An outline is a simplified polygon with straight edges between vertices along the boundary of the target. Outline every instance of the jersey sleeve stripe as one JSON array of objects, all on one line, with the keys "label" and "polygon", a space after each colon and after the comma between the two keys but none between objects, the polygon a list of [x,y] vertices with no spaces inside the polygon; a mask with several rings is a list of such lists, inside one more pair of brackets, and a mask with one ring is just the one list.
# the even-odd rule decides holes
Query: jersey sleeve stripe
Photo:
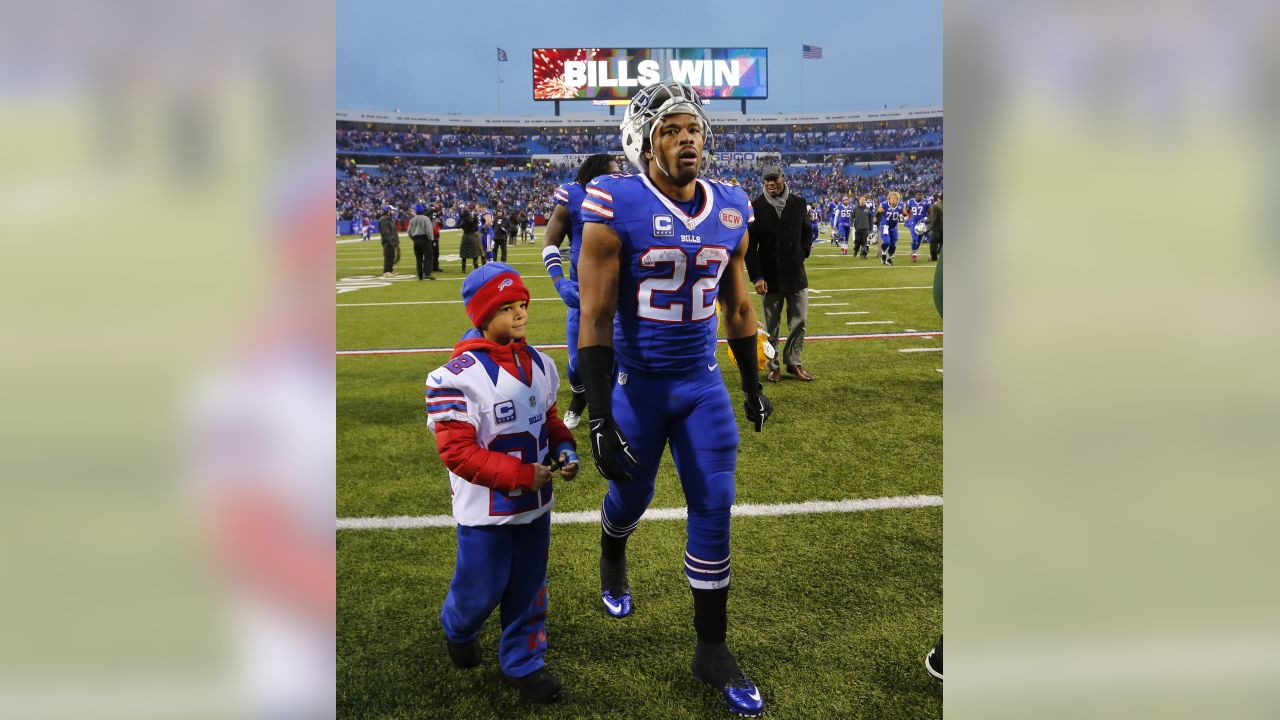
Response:
[{"label": "jersey sleeve stripe", "polygon": [[427,408],[429,413],[434,414],[448,412],[454,410],[465,413],[467,409],[465,404],[454,402],[439,403],[428,404]]},{"label": "jersey sleeve stripe", "polygon": [[443,397],[455,397],[460,398],[464,397],[464,392],[460,390],[454,389],[439,388],[433,387],[428,387],[426,395],[428,398]]},{"label": "jersey sleeve stripe", "polygon": [[596,187],[589,187],[585,190],[587,194],[603,199],[611,203],[613,199],[610,194]]},{"label": "jersey sleeve stripe", "polygon": [[590,200],[584,200],[581,207],[608,219],[612,219],[614,215],[612,210],[602,206]]}]

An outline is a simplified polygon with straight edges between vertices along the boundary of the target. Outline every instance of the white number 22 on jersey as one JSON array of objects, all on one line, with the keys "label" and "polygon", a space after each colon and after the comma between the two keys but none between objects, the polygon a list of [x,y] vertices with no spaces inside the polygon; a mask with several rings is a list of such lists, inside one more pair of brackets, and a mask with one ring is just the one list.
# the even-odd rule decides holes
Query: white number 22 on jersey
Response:
[{"label": "white number 22 on jersey", "polygon": [[[689,295],[684,294],[688,272],[688,259],[683,249],[675,247],[651,248],[640,257],[641,267],[654,268],[664,263],[672,268],[669,277],[646,277],[638,286],[638,315],[643,318],[660,322],[675,323],[687,321],[700,321],[711,317],[715,311],[715,292],[720,279],[728,263],[729,253],[726,248],[717,246],[703,246],[696,255],[693,263],[699,268],[709,268],[714,263],[713,274],[700,276],[689,285]],[[664,306],[654,305],[655,295],[661,296],[680,295],[680,300],[669,299]],[[692,310],[686,321],[685,307],[692,305]]]}]

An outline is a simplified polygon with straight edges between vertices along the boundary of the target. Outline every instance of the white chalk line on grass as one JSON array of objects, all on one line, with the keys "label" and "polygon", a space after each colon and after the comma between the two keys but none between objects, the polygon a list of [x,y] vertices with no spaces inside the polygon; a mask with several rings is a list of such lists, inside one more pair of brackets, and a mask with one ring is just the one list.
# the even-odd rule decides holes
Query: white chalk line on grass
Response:
[{"label": "white chalk line on grass", "polygon": [[825,315],[860,315],[869,314],[869,311],[840,311],[836,312],[825,312]]},{"label": "white chalk line on grass", "polygon": [[877,320],[875,321],[851,321],[844,323],[847,325],[867,325],[890,324],[895,324],[895,321],[889,320]]},{"label": "white chalk line on grass", "polygon": [[843,306],[847,306],[851,303],[843,302],[845,303],[810,303],[808,307],[822,307]]},{"label": "white chalk line on grass", "polygon": [[[336,307],[363,307],[435,304],[462,304],[462,300],[423,301],[380,302],[364,303],[337,303]],[[903,290],[932,289],[931,286],[913,287],[859,288],[851,288],[824,290],[823,292],[870,291],[877,290]],[[400,278],[416,281],[416,276],[403,275],[396,278],[382,278],[378,276],[343,278],[348,281],[362,281],[383,282]],[[561,300],[558,296],[551,298],[530,298],[535,301]],[[459,277],[441,277],[437,279],[460,281],[464,278]],[[841,305],[848,305],[848,303],[831,303],[832,306]],[[811,305],[812,308],[820,305]]]},{"label": "white chalk line on grass", "polygon": [[[900,332],[855,334],[811,335],[806,337],[806,342],[834,340],[859,340],[913,338],[930,338],[943,336],[943,331],[926,331],[922,332]],[[336,350],[336,356],[364,356],[443,353],[452,353],[453,347],[426,347],[422,348],[374,349]],[[538,344],[534,347],[542,350],[566,349],[568,345],[562,344]],[[726,339],[718,339],[718,344],[728,344]]]},{"label": "white chalk line on grass", "polygon": [[[357,307],[380,306],[410,305],[451,304],[462,304],[462,300],[441,300],[437,301],[409,301],[387,302],[365,303],[338,303],[335,307]],[[531,301],[551,301],[564,302],[559,296],[554,297],[540,297],[530,298]]]},{"label": "white chalk line on grass", "polygon": [[[732,506],[733,517],[768,517],[828,513],[848,513],[895,509],[910,509],[943,506],[942,496],[920,495],[832,501],[810,501],[794,503],[762,504],[740,504]],[[455,527],[453,515],[362,517],[336,519],[337,530],[372,530],[438,528]],[[551,512],[551,524],[599,524],[600,511]],[[644,520],[679,520],[687,518],[687,509],[683,507],[671,508],[650,508],[642,515]]]},{"label": "white chalk line on grass", "polygon": [[932,286],[900,286],[898,287],[876,287],[854,288],[838,288],[815,290],[811,289],[809,293],[851,292],[852,291],[880,291],[903,290],[917,290],[924,289],[933,290]]},{"label": "white chalk line on grass", "polygon": [[923,348],[903,348],[899,349],[899,352],[907,353],[922,352],[941,352],[944,348],[936,347],[925,347]]}]

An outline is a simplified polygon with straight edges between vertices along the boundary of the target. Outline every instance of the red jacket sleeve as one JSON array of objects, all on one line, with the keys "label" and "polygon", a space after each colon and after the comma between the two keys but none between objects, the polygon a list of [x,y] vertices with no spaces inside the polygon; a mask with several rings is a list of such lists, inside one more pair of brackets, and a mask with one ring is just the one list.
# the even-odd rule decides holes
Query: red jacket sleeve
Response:
[{"label": "red jacket sleeve", "polygon": [[437,423],[435,430],[438,452],[445,465],[455,474],[472,483],[504,492],[532,489],[534,483],[533,466],[507,454],[491,451],[477,445],[474,425],[465,422],[449,420]]},{"label": "red jacket sleeve", "polygon": [[557,405],[553,404],[548,410],[546,416],[546,422],[548,429],[552,453],[556,456],[556,450],[561,444],[566,442],[573,446],[576,453],[576,442],[571,432],[558,415]]}]

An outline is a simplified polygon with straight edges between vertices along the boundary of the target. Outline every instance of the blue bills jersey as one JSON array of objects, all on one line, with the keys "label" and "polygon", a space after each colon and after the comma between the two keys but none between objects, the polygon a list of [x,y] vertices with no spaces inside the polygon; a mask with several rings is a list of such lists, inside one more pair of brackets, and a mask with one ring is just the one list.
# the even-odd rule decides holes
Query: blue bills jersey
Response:
[{"label": "blue bills jersey", "polygon": [[931,204],[929,200],[922,200],[918,202],[914,199],[907,201],[906,205],[912,228],[917,223],[926,220]]},{"label": "blue bills jersey", "polygon": [[887,201],[881,203],[880,209],[885,214],[881,224],[891,228],[895,227],[904,220],[905,210],[901,202],[891,207]]},{"label": "blue bills jersey", "polygon": [[569,238],[570,242],[570,256],[569,279],[577,281],[577,275],[576,269],[581,247],[583,224],[581,205],[587,194],[586,188],[576,182],[571,182],[560,185],[554,192],[554,204],[565,206],[570,216]]},{"label": "blue bills jersey", "polygon": [[852,206],[841,203],[837,209],[837,215],[838,225],[843,226],[849,226],[852,221]]},{"label": "blue bills jersey", "polygon": [[620,237],[622,247],[614,330],[615,355],[622,368],[651,374],[685,372],[699,368],[704,371],[715,365],[716,307],[720,280],[754,216],[749,199],[740,187],[698,178],[694,200],[686,209],[660,192],[645,175],[620,175],[599,176],[588,185],[581,207],[583,221],[605,223]]}]

